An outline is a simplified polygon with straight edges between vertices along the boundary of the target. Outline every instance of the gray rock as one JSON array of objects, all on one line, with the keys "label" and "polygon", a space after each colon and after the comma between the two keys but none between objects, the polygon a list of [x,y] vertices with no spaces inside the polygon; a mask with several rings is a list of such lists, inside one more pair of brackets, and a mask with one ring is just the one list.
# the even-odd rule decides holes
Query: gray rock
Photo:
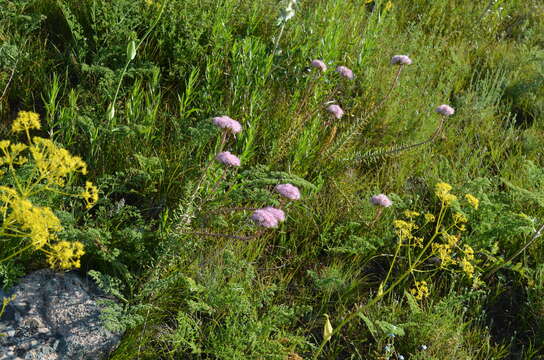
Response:
[{"label": "gray rock", "polygon": [[47,269],[37,271],[27,276],[7,294],[0,292],[0,297],[15,295],[16,297],[8,306],[0,321],[0,360],[93,360],[104,359],[119,343],[122,334],[113,333],[103,327],[100,320],[100,307],[96,301],[105,297],[90,280],[83,279],[76,273],[56,273]]}]

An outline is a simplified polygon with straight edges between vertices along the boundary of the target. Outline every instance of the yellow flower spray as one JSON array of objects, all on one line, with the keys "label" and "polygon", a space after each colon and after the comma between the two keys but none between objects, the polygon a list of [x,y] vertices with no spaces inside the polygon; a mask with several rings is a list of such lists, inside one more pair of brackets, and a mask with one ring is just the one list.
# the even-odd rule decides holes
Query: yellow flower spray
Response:
[{"label": "yellow flower spray", "polygon": [[[0,239],[4,241],[15,239],[21,242],[18,250],[0,260],[0,263],[13,258],[28,250],[44,252],[51,267],[58,269],[76,268],[80,266],[80,258],[84,253],[83,243],[76,242],[57,241],[57,233],[63,230],[60,221],[49,207],[39,206],[32,203],[31,199],[41,194],[50,192],[66,196],[83,198],[87,208],[92,207],[98,199],[98,190],[91,182],[87,182],[84,190],[81,194],[67,193],[63,191],[70,176],[77,173],[87,174],[86,163],[80,158],[71,154],[48,139],[30,136],[30,130],[40,130],[39,115],[32,112],[20,111],[12,126],[12,132],[26,134],[27,144],[12,143],[8,140],[0,140],[0,177],[5,177],[12,185],[0,186],[0,210],[1,220]],[[26,174],[30,166],[30,176],[21,177],[18,170],[24,165]]]},{"label": "yellow flower spray", "polygon": [[[425,264],[433,263],[437,265],[436,271],[448,267],[457,266],[474,284],[482,282],[475,275],[475,261],[474,250],[467,244],[461,245],[461,235],[466,229],[467,218],[463,213],[451,211],[452,206],[459,198],[451,193],[452,187],[446,183],[438,183],[435,187],[435,194],[440,202],[439,214],[424,213],[419,226],[418,224],[419,212],[408,210],[403,213],[405,219],[395,219],[393,224],[397,238],[396,249],[388,272],[385,279],[380,285],[376,296],[365,305],[359,307],[345,318],[331,331],[324,331],[324,338],[319,348],[313,355],[313,359],[318,359],[326,343],[332,335],[340,332],[341,328],[368,308],[380,300],[411,275],[415,278],[410,293],[418,300],[422,300],[430,296],[430,284],[425,280],[417,280],[415,275],[420,267]],[[389,285],[389,280],[396,264],[400,259],[406,259],[407,269]],[[432,226],[431,236],[427,239],[418,236],[417,231],[428,226]],[[465,198],[470,206],[474,209],[478,208],[479,200],[468,193]],[[446,214],[450,214],[450,221],[446,221]],[[406,255],[401,257],[403,250]]]}]

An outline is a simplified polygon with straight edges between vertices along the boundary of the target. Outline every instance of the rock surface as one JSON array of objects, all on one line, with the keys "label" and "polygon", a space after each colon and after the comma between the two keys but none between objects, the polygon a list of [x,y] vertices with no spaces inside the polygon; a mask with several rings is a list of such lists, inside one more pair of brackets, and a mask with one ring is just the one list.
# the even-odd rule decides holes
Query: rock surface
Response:
[{"label": "rock surface", "polygon": [[[119,343],[121,335],[110,332],[102,326],[100,319],[100,307],[95,301],[105,297],[91,281],[83,279],[75,273],[58,273],[44,269],[35,272],[27,276],[7,294],[17,296],[7,308],[0,322],[0,360],[87,360],[104,359]],[[7,295],[0,292],[0,297]]]}]

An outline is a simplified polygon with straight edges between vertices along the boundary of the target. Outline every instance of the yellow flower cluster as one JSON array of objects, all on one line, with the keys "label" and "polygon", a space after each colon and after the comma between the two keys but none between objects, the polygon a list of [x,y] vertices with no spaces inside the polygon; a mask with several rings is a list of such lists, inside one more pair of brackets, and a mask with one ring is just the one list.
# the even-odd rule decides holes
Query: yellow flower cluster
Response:
[{"label": "yellow flower cluster", "polygon": [[416,281],[415,283],[415,287],[411,289],[410,288],[410,293],[418,300],[422,300],[430,295],[430,292],[426,281]]},{"label": "yellow flower cluster", "polygon": [[476,210],[478,209],[479,205],[479,201],[477,198],[470,194],[466,194],[465,197],[469,204]]},{"label": "yellow flower cluster", "polygon": [[405,210],[404,213],[405,217],[412,219],[412,218],[417,217],[421,214],[420,213],[416,211],[409,210]]},{"label": "yellow flower cluster", "polygon": [[395,231],[401,240],[405,239],[409,239],[412,238],[412,231],[418,228],[418,227],[415,223],[397,219],[393,221],[393,224],[396,230]]},{"label": "yellow flower cluster", "polygon": [[419,228],[414,222],[410,222],[402,220],[394,220],[393,224],[396,229],[395,231],[400,241],[408,240],[411,246],[416,246],[423,247],[423,238],[419,237],[413,235],[412,231]]},{"label": "yellow flower cluster", "polygon": [[28,236],[31,240],[32,246],[35,250],[40,250],[54,237],[54,233],[62,230],[60,221],[54,214],[50,208],[46,207],[41,207],[33,205],[29,200],[16,197],[10,203],[12,211],[11,216],[7,218],[12,220],[18,225],[21,230],[26,231],[24,234]]},{"label": "yellow flower cluster", "polygon": [[[59,190],[66,185],[66,178],[75,173],[86,174],[87,170],[85,162],[80,158],[72,155],[65,149],[58,146],[51,140],[38,137],[30,138],[29,130],[40,129],[39,114],[21,111],[12,126],[12,132],[25,132],[29,144],[12,143],[8,140],[0,140],[0,177],[9,171],[14,186],[0,186],[0,210],[3,223],[0,232],[0,237],[10,237],[18,239],[29,239],[29,243],[13,254],[4,259],[0,258],[1,262],[14,256],[27,249],[39,250],[47,254],[47,261],[53,267],[64,269],[80,266],[80,258],[84,253],[83,244],[78,242],[71,243],[66,241],[55,242],[57,233],[62,230],[60,221],[49,207],[39,206],[32,203],[31,198],[43,192],[52,192],[83,198],[88,209],[98,201],[98,189],[90,182],[86,182],[85,189],[81,194],[68,194]],[[30,176],[20,177],[17,167],[29,162],[35,169]]]},{"label": "yellow flower cluster", "polygon": [[80,267],[80,257],[85,254],[83,244],[80,242],[73,242],[61,241],[51,246],[48,252],[47,260],[52,268],[68,269]]},{"label": "yellow flower cluster", "polygon": [[98,191],[97,187],[92,184],[92,182],[87,181],[86,183],[85,190],[81,195],[81,196],[84,200],[86,204],[86,208],[88,209],[95,205],[95,204],[98,200]]},{"label": "yellow flower cluster", "polygon": [[446,183],[437,183],[435,187],[435,193],[436,195],[444,204],[449,205],[454,201],[458,198],[454,195],[449,192],[452,190],[452,186]]},{"label": "yellow flower cluster", "polygon": [[432,243],[432,249],[434,254],[439,257],[440,261],[440,265],[442,268],[448,266],[446,265],[455,264],[455,260],[451,256],[452,252],[459,240],[459,237],[447,233],[443,233],[442,238],[444,239],[444,243]]},{"label": "yellow flower cluster", "polygon": [[38,137],[33,137],[33,144],[30,149],[37,168],[42,178],[50,182],[59,186],[64,186],[66,176],[72,173],[79,172],[85,175],[87,171],[85,162],[80,158],[76,156],[72,156],[67,150],[59,147],[50,140]]},{"label": "yellow flower cluster", "polygon": [[12,132],[19,132],[28,131],[32,129],[40,129],[40,125],[39,114],[32,112],[20,111],[17,117],[12,125]]},{"label": "yellow flower cluster", "polygon": [[434,215],[430,213],[427,213],[424,215],[426,222],[433,222],[435,221],[435,217]]}]

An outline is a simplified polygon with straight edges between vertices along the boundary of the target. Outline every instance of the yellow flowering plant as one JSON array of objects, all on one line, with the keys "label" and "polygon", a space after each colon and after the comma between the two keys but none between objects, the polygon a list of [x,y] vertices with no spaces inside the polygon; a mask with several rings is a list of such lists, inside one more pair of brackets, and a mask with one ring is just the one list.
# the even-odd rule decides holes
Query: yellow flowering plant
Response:
[{"label": "yellow flowering plant", "polygon": [[[476,261],[474,251],[468,244],[463,244],[461,239],[468,222],[467,216],[460,212],[460,202],[457,196],[452,193],[452,186],[446,183],[438,183],[435,187],[435,195],[438,199],[440,204],[436,215],[430,212],[421,213],[417,211],[407,210],[402,213],[404,218],[393,220],[393,226],[397,238],[395,252],[386,277],[381,283],[375,297],[364,306],[359,307],[349,315],[332,331],[332,335],[339,333],[340,329],[357,316],[362,315],[363,311],[377,302],[398,286],[405,282],[408,277],[412,276],[413,282],[409,291],[418,301],[429,297],[431,290],[430,278],[433,272],[443,270],[463,272],[473,283],[473,287],[480,286],[482,282],[476,274]],[[479,203],[478,199],[472,195],[468,194],[464,198],[473,209],[477,210]],[[399,275],[394,281],[390,282],[394,269],[401,270]],[[325,340],[314,355],[315,360],[320,354],[325,343]],[[421,279],[421,274],[425,274],[425,279]],[[435,267],[429,270],[429,266]]]},{"label": "yellow flowering plant", "polygon": [[80,258],[84,253],[83,243],[75,242],[58,241],[56,234],[62,230],[61,222],[49,207],[37,205],[33,200],[48,193],[71,197],[80,197],[88,209],[98,201],[98,190],[91,182],[87,182],[82,193],[70,193],[66,188],[72,176],[78,173],[85,175],[87,171],[86,163],[80,158],[72,155],[65,149],[55,144],[52,140],[40,137],[31,137],[30,131],[40,129],[39,114],[32,112],[20,111],[10,130],[15,134],[23,134],[27,143],[13,143],[9,140],[0,140],[0,210],[1,220],[0,239],[6,244],[5,248],[17,249],[7,256],[0,259],[0,263],[12,259],[26,251],[40,251],[44,253],[50,266],[56,269],[68,269],[80,267]]}]

